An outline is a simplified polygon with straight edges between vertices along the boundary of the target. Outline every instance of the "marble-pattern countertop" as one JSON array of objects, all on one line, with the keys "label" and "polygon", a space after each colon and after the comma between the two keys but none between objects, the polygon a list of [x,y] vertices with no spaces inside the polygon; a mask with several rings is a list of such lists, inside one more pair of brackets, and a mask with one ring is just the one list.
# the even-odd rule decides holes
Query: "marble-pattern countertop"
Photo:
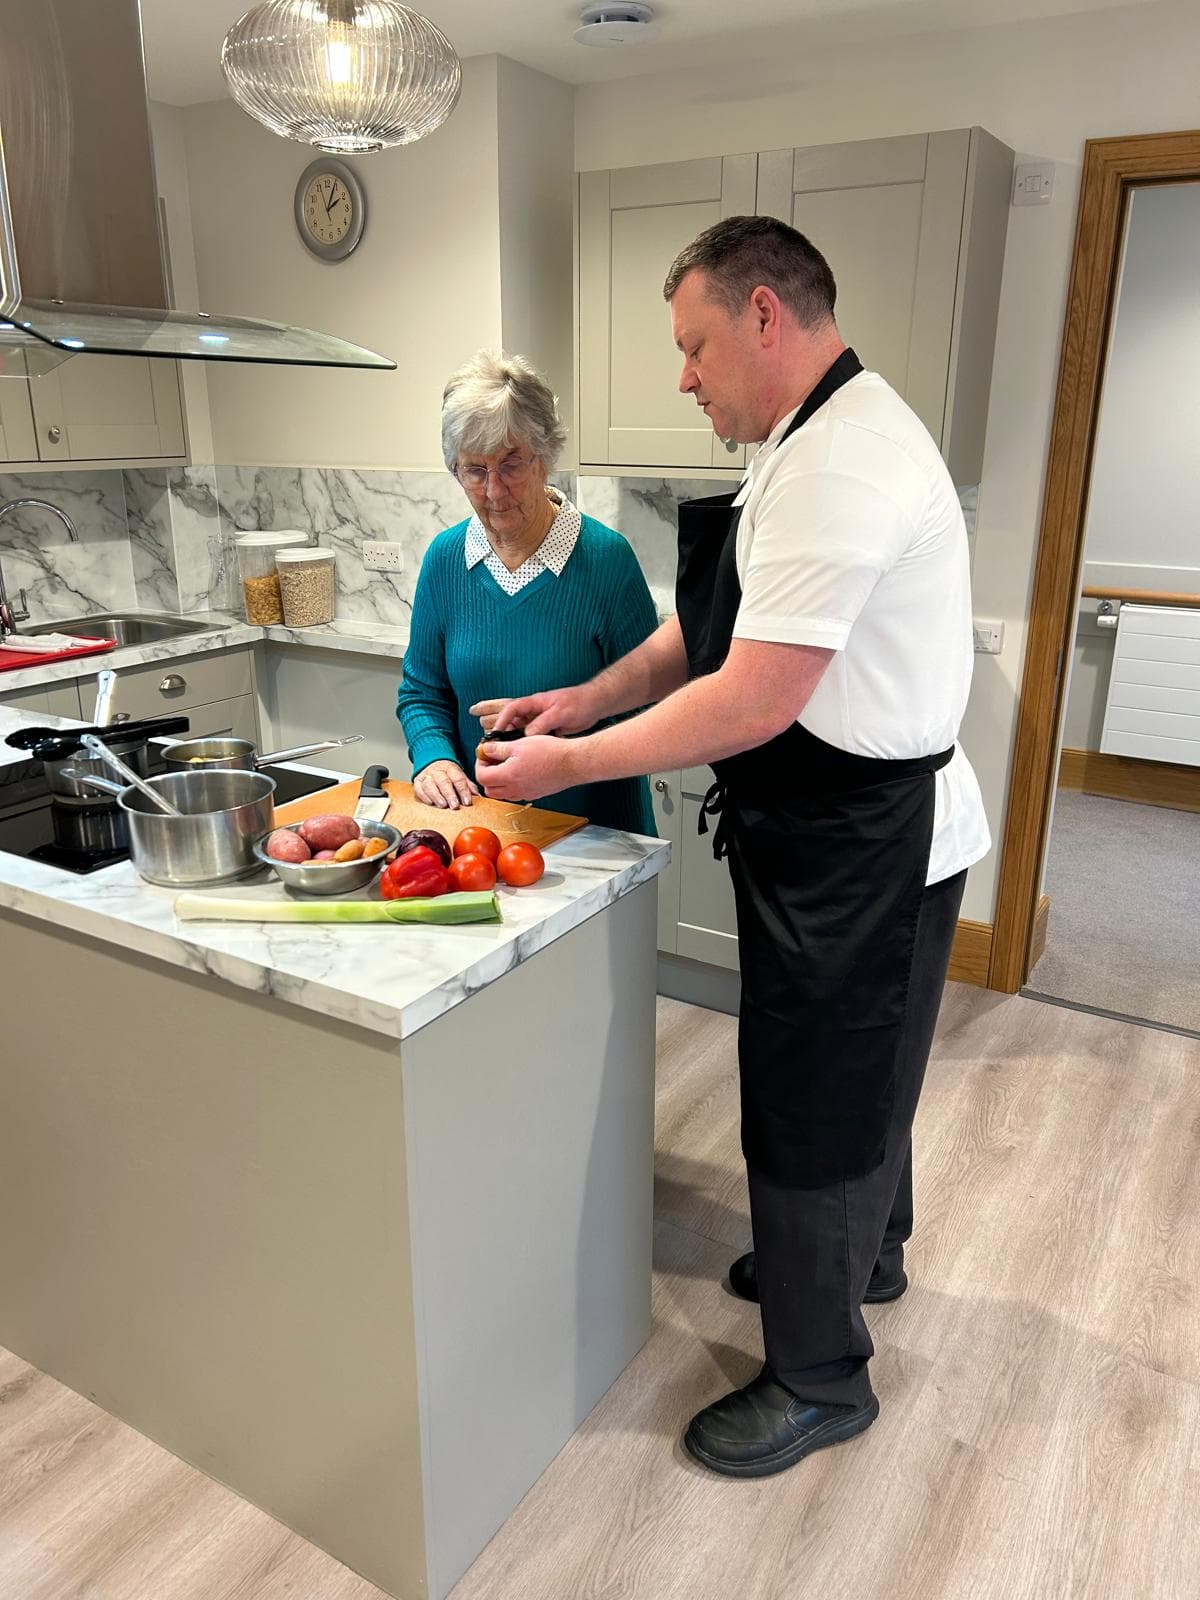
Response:
[{"label": "marble-pattern countertop", "polygon": [[[82,677],[92,678],[105,665],[115,670],[217,651],[266,639],[274,643],[381,656],[401,660],[410,635],[407,625],[388,626],[354,621],[338,621],[325,625],[303,628],[252,625],[237,616],[216,612],[195,612],[180,619],[203,623],[210,631],[180,635],[146,644],[116,648],[99,654],[0,671],[0,694],[25,688],[34,688]],[[122,614],[137,615],[136,609]]]},{"label": "marble-pattern countertop", "polygon": [[[267,995],[401,1041],[663,870],[670,859],[667,842],[590,826],[547,850],[547,873],[537,885],[517,891],[500,888],[503,923],[446,928],[398,925],[280,924],[176,920],[173,907],[177,892],[145,883],[127,862],[82,877],[0,851],[0,907],[249,991]],[[59,721],[0,707],[0,785],[16,785],[32,764],[1,741],[18,726]],[[287,900],[285,889],[266,870],[258,879],[199,892],[248,900]]]}]

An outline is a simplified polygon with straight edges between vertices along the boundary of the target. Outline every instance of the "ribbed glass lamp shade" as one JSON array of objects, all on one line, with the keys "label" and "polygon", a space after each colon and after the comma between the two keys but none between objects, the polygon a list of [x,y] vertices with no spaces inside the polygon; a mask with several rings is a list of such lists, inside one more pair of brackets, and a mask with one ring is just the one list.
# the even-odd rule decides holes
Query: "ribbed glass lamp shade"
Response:
[{"label": "ribbed glass lamp shade", "polygon": [[220,62],[234,99],[244,110],[276,134],[337,153],[363,153],[416,141],[439,127],[455,108],[461,88],[461,63],[449,41],[433,23],[396,0],[266,0],[244,15],[226,34]]}]

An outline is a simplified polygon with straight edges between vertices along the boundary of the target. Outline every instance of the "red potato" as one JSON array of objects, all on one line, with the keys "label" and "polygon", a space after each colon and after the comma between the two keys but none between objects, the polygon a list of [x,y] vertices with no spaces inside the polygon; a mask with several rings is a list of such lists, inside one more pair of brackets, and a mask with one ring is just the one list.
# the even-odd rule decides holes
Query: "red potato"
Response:
[{"label": "red potato", "polygon": [[336,852],[330,849],[326,849],[316,852],[312,859],[316,862],[332,862],[336,860]]},{"label": "red potato", "polygon": [[273,859],[291,863],[299,863],[309,860],[312,854],[310,847],[298,833],[288,828],[277,828],[269,837],[266,844],[266,854]]},{"label": "red potato", "polygon": [[344,844],[359,837],[360,831],[358,824],[352,817],[335,814],[326,814],[300,822],[297,831],[315,854],[325,850],[336,851]]}]

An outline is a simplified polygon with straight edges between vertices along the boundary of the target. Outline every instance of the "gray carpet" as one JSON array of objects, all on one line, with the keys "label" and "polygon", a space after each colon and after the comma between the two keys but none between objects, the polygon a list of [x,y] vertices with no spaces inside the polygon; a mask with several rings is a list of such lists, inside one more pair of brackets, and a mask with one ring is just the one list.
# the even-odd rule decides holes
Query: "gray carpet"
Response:
[{"label": "gray carpet", "polygon": [[1191,1030],[1200,1030],[1200,814],[1059,791],[1052,823],[1044,891],[1050,898],[1047,947],[1029,978],[1026,990],[1086,1006]]}]

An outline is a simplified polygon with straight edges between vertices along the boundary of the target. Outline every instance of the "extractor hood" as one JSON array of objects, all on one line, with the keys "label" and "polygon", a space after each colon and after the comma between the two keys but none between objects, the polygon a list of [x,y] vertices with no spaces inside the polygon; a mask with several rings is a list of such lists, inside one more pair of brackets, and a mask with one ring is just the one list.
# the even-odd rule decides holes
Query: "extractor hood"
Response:
[{"label": "extractor hood", "polygon": [[6,369],[36,372],[71,356],[88,353],[289,364],[393,369],[394,361],[331,335],[263,320],[172,310],[153,159],[138,0],[3,0],[4,26],[0,60],[0,359]]}]

